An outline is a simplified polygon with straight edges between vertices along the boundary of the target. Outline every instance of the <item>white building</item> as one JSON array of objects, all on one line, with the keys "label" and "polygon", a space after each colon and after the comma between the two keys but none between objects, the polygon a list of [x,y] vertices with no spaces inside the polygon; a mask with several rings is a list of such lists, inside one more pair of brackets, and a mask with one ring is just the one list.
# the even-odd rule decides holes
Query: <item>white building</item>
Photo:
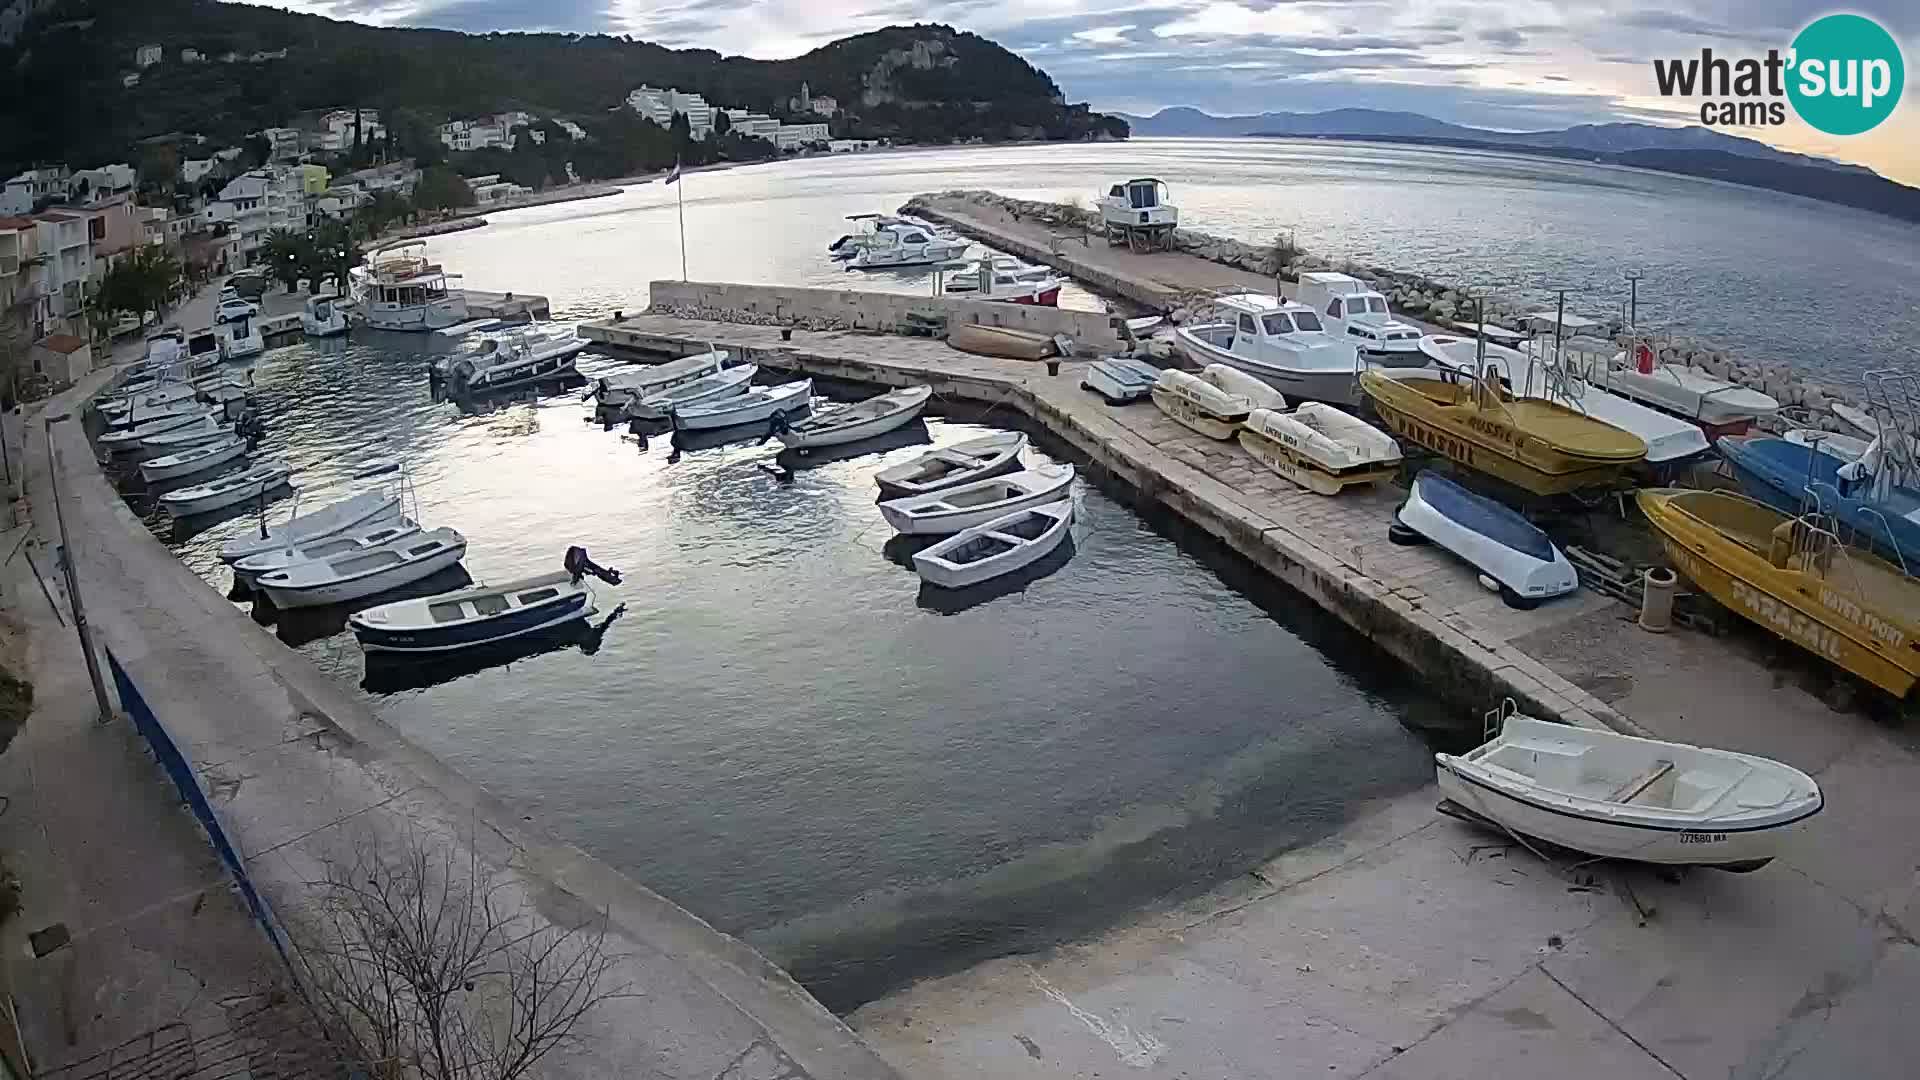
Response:
[{"label": "white building", "polygon": [[257,261],[259,250],[272,232],[282,229],[303,231],[310,223],[307,200],[302,190],[303,180],[295,171],[281,168],[256,169],[237,177],[222,188],[217,199],[208,204],[206,215],[209,224],[227,226],[227,252],[231,266]]},{"label": "white building", "polygon": [[799,94],[789,99],[788,104],[790,111],[831,117],[839,111],[836,99],[825,95],[812,95],[807,83],[803,82]]},{"label": "white building", "polygon": [[206,57],[201,51],[193,48],[183,48],[180,53],[180,60],[184,63],[200,63],[205,61]]},{"label": "white building", "polygon": [[827,144],[831,153],[846,153],[863,152],[876,148],[879,144],[876,140],[854,139],[830,139]]},{"label": "white building", "polygon": [[455,151],[468,151],[492,148],[511,148],[511,138],[508,130],[485,120],[458,120],[440,126],[438,130],[440,139],[445,146]]},{"label": "white building", "polygon": [[[320,118],[320,130],[310,141],[314,149],[330,152],[341,152],[353,149],[355,136],[355,112],[350,109],[329,111]],[[362,109],[359,113],[359,134],[363,145],[385,137],[386,129],[380,122],[378,110]]]},{"label": "white building", "polygon": [[81,212],[53,210],[35,217],[37,251],[46,258],[42,270],[52,320],[66,327],[84,332],[83,315],[88,297],[87,291],[95,269],[87,215]]},{"label": "white building", "polygon": [[556,119],[555,123],[574,141],[581,141],[587,139],[587,133],[582,127],[572,121],[564,119]]},{"label": "white building", "polygon": [[69,197],[83,203],[97,203],[117,194],[131,191],[137,183],[137,174],[132,166],[122,163],[80,170],[73,173],[68,184]]},{"label": "white building", "polygon": [[811,111],[817,115],[832,117],[838,113],[839,107],[835,98],[825,95],[814,95],[811,99]]},{"label": "white building", "polygon": [[65,165],[54,165],[28,170],[8,180],[0,193],[0,214],[29,214],[37,202],[53,199],[63,199],[67,196],[71,173]]},{"label": "white building", "polygon": [[295,161],[301,156],[303,143],[302,134],[299,129],[287,127],[271,127],[256,133],[267,139],[270,144],[270,161]]},{"label": "white building", "polygon": [[628,94],[628,104],[633,110],[663,127],[669,127],[675,112],[687,116],[690,136],[697,140],[704,140],[712,130],[713,108],[702,95],[685,93],[674,89],[656,89],[644,85]]},{"label": "white building", "polygon": [[773,134],[773,143],[782,150],[802,147],[816,143],[826,143],[829,138],[829,124],[821,123],[781,124]]},{"label": "white building", "polygon": [[190,159],[181,163],[181,174],[183,181],[189,184],[195,184],[213,172],[217,161],[210,159]]},{"label": "white building", "polygon": [[729,130],[742,136],[760,138],[771,141],[782,123],[763,113],[753,112],[743,109],[723,109],[729,123]]},{"label": "white building", "polygon": [[163,58],[163,47],[159,44],[145,44],[138,47],[135,51],[135,63],[137,67],[144,69],[160,62]]}]

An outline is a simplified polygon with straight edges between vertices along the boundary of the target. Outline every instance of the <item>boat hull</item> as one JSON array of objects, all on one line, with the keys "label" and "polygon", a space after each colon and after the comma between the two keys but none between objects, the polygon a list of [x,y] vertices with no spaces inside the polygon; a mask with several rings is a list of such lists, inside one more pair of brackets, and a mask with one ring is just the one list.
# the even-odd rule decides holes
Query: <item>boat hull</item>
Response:
[{"label": "boat hull", "polygon": [[221,447],[206,455],[179,462],[170,462],[167,457],[157,458],[144,463],[140,467],[143,480],[150,484],[170,481],[199,473],[234,460],[244,455],[248,449],[244,440],[236,439],[230,445]]},{"label": "boat hull", "polygon": [[1337,495],[1348,487],[1368,485],[1392,479],[1398,471],[1399,461],[1366,465],[1350,468],[1334,469],[1297,448],[1262,431],[1243,426],[1236,433],[1239,443],[1253,458],[1281,476],[1307,489],[1326,496]]},{"label": "boat hull", "polygon": [[882,435],[901,428],[918,417],[930,398],[930,393],[912,395],[911,399],[902,398],[900,406],[892,411],[853,424],[831,425],[832,412],[818,418],[830,422],[820,426],[780,432],[777,437],[790,449],[804,450],[843,445]]},{"label": "boat hull", "polygon": [[596,405],[604,409],[622,409],[660,392],[719,372],[726,357],[726,352],[710,352],[697,356],[671,361],[656,368],[626,373],[627,379],[619,376],[599,379],[594,388]]},{"label": "boat hull", "polygon": [[[883,501],[938,492],[980,480],[996,478],[1018,472],[1023,468],[1020,456],[1028,441],[1023,433],[1008,433],[967,441],[929,452],[911,462],[876,473],[875,479]],[[917,469],[944,453],[958,453],[979,464],[969,468],[960,468],[921,480],[911,478]]]},{"label": "boat hull", "polygon": [[1395,514],[1397,522],[1442,547],[1501,585],[1509,604],[1524,607],[1577,590],[1578,576],[1566,556],[1541,533],[1508,509],[1428,472],[1416,477],[1408,497]]},{"label": "boat hull", "polygon": [[534,607],[514,609],[494,618],[464,622],[444,629],[424,630],[418,628],[392,629],[377,626],[363,620],[359,613],[349,618],[349,625],[363,649],[370,652],[430,654],[481,646],[547,630],[594,614],[591,594],[583,590]]},{"label": "boat hull", "polygon": [[1160,370],[1145,362],[1124,358],[1108,358],[1089,364],[1083,376],[1082,387],[1099,395],[1110,404],[1125,404],[1138,401],[1149,396]]},{"label": "boat hull", "polygon": [[1920,492],[1895,486],[1886,500],[1869,500],[1841,494],[1836,470],[1844,463],[1837,457],[1785,440],[1755,437],[1722,439],[1716,444],[1724,459],[1731,465],[1742,491],[1786,514],[1799,514],[1809,501],[1808,488],[1818,497],[1818,509],[1835,516],[1851,533],[1850,540],[1906,567],[1909,573],[1920,572]]},{"label": "boat hull", "polygon": [[467,546],[464,541],[449,546],[427,557],[387,568],[354,579],[297,587],[285,587],[260,581],[256,586],[276,607],[283,610],[325,606],[349,602],[375,595],[415,582],[456,565],[463,559]]},{"label": "boat hull", "polygon": [[1309,400],[1341,405],[1358,405],[1362,396],[1355,385],[1355,370],[1293,370],[1253,362],[1204,340],[1183,328],[1176,332],[1176,340],[1183,353],[1196,365],[1223,364],[1260,380],[1293,400]]},{"label": "boat hull", "polygon": [[[881,503],[879,507],[883,517],[896,532],[911,535],[950,535],[997,519],[1018,511],[1066,499],[1075,472],[1068,466],[1052,477],[1038,481],[1022,494],[987,504],[945,507],[925,512],[914,512],[906,504],[920,501],[914,498]],[[934,495],[961,495],[969,485],[959,485]]]},{"label": "boat hull", "polygon": [[771,387],[757,397],[747,394],[725,397],[708,405],[691,409],[681,408],[674,411],[672,418],[675,427],[684,430],[707,430],[768,421],[776,414],[785,415],[802,411],[809,407],[811,392],[811,379],[787,386]]},{"label": "boat hull", "polygon": [[[1226,412],[1217,407],[1211,407],[1182,394],[1168,384],[1164,372],[1161,381],[1157,381],[1150,393],[1154,404],[1165,414],[1184,426],[1209,438],[1222,441],[1232,439],[1251,409],[1250,403],[1243,398],[1233,399],[1246,408],[1233,412]],[[1223,398],[1232,397],[1221,392]]]},{"label": "boat hull", "polygon": [[178,492],[164,495],[158,500],[161,506],[176,518],[188,517],[211,512],[252,501],[288,485],[290,473],[282,470],[277,475],[240,485],[203,496],[188,498],[173,498]]},{"label": "boat hull", "polygon": [[[1018,510],[962,532],[913,556],[915,570],[923,580],[938,587],[955,589],[970,587],[1021,569],[1053,552],[1070,535],[1073,516],[1071,502],[1063,500],[1039,508]],[[998,554],[970,562],[956,563],[943,556],[978,537],[984,537],[1043,508],[1054,508],[1054,520],[1040,536],[1030,541],[1016,541],[1015,546]]]},{"label": "boat hull", "polygon": [[1050,337],[1039,333],[973,324],[960,324],[950,328],[946,342],[952,347],[971,354],[1008,359],[1033,361],[1044,359],[1054,353],[1054,345]]}]

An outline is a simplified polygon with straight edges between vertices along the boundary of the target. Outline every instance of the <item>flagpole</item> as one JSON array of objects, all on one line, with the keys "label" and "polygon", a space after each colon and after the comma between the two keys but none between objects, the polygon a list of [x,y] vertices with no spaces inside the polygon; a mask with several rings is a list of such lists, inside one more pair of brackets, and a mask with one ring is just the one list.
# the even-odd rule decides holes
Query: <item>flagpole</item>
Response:
[{"label": "flagpole", "polygon": [[687,264],[687,251],[685,241],[684,206],[684,199],[682,177],[680,163],[676,158],[675,175],[675,184],[679,222],[679,238],[682,267],[682,282],[688,281]]}]

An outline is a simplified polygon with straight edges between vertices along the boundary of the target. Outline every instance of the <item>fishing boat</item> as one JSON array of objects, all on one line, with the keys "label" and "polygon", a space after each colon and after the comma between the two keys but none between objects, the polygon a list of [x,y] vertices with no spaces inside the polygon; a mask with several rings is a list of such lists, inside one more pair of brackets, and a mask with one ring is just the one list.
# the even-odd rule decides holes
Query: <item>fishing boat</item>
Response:
[{"label": "fishing boat", "polygon": [[467,549],[467,541],[456,529],[443,528],[409,534],[379,546],[318,561],[299,563],[258,575],[253,583],[278,609],[293,609],[346,603],[409,584],[460,563]]},{"label": "fishing boat", "polygon": [[639,367],[595,380],[592,391],[597,407],[612,411],[624,410],[628,405],[673,387],[717,373],[725,366],[730,354],[724,350],[711,350],[657,365]]},{"label": "fishing boat", "polygon": [[101,448],[121,453],[137,450],[142,439],[192,425],[211,417],[211,411],[203,405],[196,403],[191,411],[165,412],[151,419],[146,419],[128,426],[102,434],[96,441]]},{"label": "fishing boat", "polygon": [[448,367],[449,376],[456,386],[472,392],[492,391],[559,378],[572,373],[578,356],[590,343],[572,331],[536,327],[516,329],[483,339],[475,353],[454,359]]},{"label": "fishing boat", "polygon": [[1255,376],[1293,398],[1353,406],[1360,400],[1353,380],[1362,367],[1355,345],[1325,333],[1317,313],[1302,305],[1253,292],[1218,296],[1175,331],[1175,343],[1194,365],[1225,364]]},{"label": "fishing boat", "polygon": [[1841,532],[1849,541],[1871,549],[1913,573],[1920,573],[1920,491],[1893,481],[1846,483],[1839,473],[1848,463],[1810,447],[1776,438],[1755,436],[1726,437],[1716,444],[1745,493],[1783,512],[1794,514],[1810,509],[1834,516]]},{"label": "fishing boat", "polygon": [[1477,380],[1424,377],[1414,372],[1394,373],[1369,369],[1359,380],[1383,420],[1395,434],[1449,459],[1538,495],[1552,495],[1619,483],[1629,469],[1645,459],[1646,443],[1638,436],[1554,402],[1510,397],[1492,373]]},{"label": "fishing boat", "polygon": [[1446,799],[1441,810],[1590,856],[1676,866],[1700,866],[1740,872],[1757,870],[1778,855],[1787,839],[1824,806],[1822,791],[1811,777],[1778,761],[1734,752],[1634,737],[1602,729],[1551,723],[1518,714],[1506,716],[1497,737],[1464,755],[1436,754],[1436,779]]},{"label": "fishing boat", "polygon": [[1126,244],[1132,251],[1141,252],[1168,247],[1179,222],[1178,207],[1167,201],[1168,185],[1156,178],[1147,177],[1111,184],[1105,193],[1095,200],[1101,227],[1110,245]]},{"label": "fishing boat", "polygon": [[1236,434],[1239,442],[1250,455],[1283,477],[1322,495],[1335,495],[1349,487],[1393,479],[1403,458],[1397,442],[1368,423],[1323,403],[1308,402],[1289,413],[1266,408],[1255,408]]},{"label": "fishing boat", "polygon": [[877,472],[874,477],[884,499],[921,495],[1020,471],[1022,453],[1029,439],[1021,432],[1000,432],[926,452],[910,461]]},{"label": "fishing boat", "polygon": [[1044,465],[998,477],[974,481],[930,493],[891,500],[878,504],[884,519],[898,533],[918,535],[948,535],[1003,517],[1012,512],[1066,499],[1074,476],[1074,467],[1066,464]]},{"label": "fishing boat", "polygon": [[[1506,505],[1467,489],[1429,469],[1416,476],[1408,497],[1395,514],[1396,525],[1453,553],[1490,580],[1508,606],[1527,610],[1548,599],[1576,591],[1579,582],[1572,564],[1546,534]],[[1402,544],[1411,539],[1405,532],[1390,532],[1390,538]]]},{"label": "fishing boat", "polygon": [[311,295],[304,301],[301,319],[303,331],[309,337],[328,337],[342,335],[348,332],[348,324],[344,313],[341,309],[342,299],[335,294]]},{"label": "fishing boat", "polygon": [[250,584],[262,575],[305,563],[328,560],[346,555],[370,552],[423,530],[413,519],[400,517],[385,520],[363,528],[249,555],[233,563],[234,575],[242,582]]},{"label": "fishing boat", "polygon": [[584,580],[588,574],[615,585],[621,581],[619,572],[593,565],[584,548],[569,548],[565,569],[492,585],[479,583],[465,589],[381,605],[352,614],[347,621],[363,649],[371,653],[438,654],[464,648],[481,646],[547,630],[595,614],[593,593]]},{"label": "fishing boat", "polygon": [[285,461],[270,460],[258,463],[238,472],[219,477],[202,484],[165,493],[158,497],[157,504],[176,518],[205,513],[262,498],[265,494],[287,485],[292,469]]},{"label": "fishing boat", "polygon": [[626,406],[626,416],[630,419],[664,419],[679,408],[745,393],[759,369],[757,365],[745,364],[736,367],[718,370],[704,376],[675,383],[666,388],[641,399],[630,400]]},{"label": "fishing boat", "polygon": [[116,432],[174,417],[196,417],[209,411],[209,406],[190,391],[189,395],[155,403],[134,406],[117,413],[102,416],[108,432]]},{"label": "fishing boat", "polygon": [[1647,488],[1636,494],[1639,507],[1658,534],[1677,571],[1728,609],[1888,693],[1897,700],[1910,698],[1920,671],[1920,582],[1899,566],[1840,543],[1832,518],[1821,514],[1790,515],[1734,492]]},{"label": "fishing boat", "polygon": [[1745,434],[1756,421],[1774,416],[1781,404],[1769,395],[1692,368],[1658,362],[1652,345],[1642,340],[1633,347],[1631,361],[1625,352],[1614,355],[1606,366],[1596,364],[1589,377],[1592,382],[1637,401],[1701,425],[1712,436]]},{"label": "fishing boat", "polygon": [[404,472],[397,462],[381,458],[358,468],[349,478],[354,481],[375,481],[379,486],[337,501],[305,514],[298,513],[298,503],[286,521],[270,527],[263,522],[254,534],[233,539],[222,545],[219,555],[224,562],[233,563],[257,553],[306,543],[401,517]]},{"label": "fishing boat", "polygon": [[375,255],[370,266],[356,267],[349,272],[351,297],[360,316],[374,329],[416,332],[436,330],[469,321],[465,292],[451,284],[458,279],[450,277],[443,268],[427,259],[425,241],[402,244]]},{"label": "fishing boat", "polygon": [[912,555],[916,571],[926,583],[945,588],[965,588],[1020,569],[1053,552],[1069,536],[1073,517],[1073,502],[1066,499],[1017,511],[964,530]]},{"label": "fishing boat", "polygon": [[1318,313],[1325,328],[1332,335],[1352,342],[1359,351],[1370,356],[1411,358],[1418,350],[1422,332],[1417,326],[1395,319],[1384,295],[1351,275],[1331,271],[1301,273],[1295,300]]},{"label": "fishing boat", "polygon": [[1221,440],[1230,439],[1254,408],[1253,402],[1245,395],[1230,393],[1202,378],[1182,371],[1168,369],[1160,372],[1150,393],[1155,404],[1165,414],[1187,427],[1207,437]]},{"label": "fishing boat", "polygon": [[142,359],[135,371],[158,371],[171,367],[185,355],[185,335],[178,326],[169,326],[146,337]]},{"label": "fishing boat", "polygon": [[197,445],[185,450],[148,460],[140,465],[140,473],[145,482],[152,484],[173,480],[199,473],[234,460],[247,452],[247,441],[235,435],[229,434],[222,438]]},{"label": "fishing boat", "polygon": [[1042,360],[1055,354],[1055,344],[1051,336],[1044,333],[969,323],[959,323],[949,326],[947,341],[952,348],[977,355],[1018,360]]},{"label": "fishing boat", "polygon": [[136,442],[139,452],[166,454],[203,444],[233,437],[239,434],[234,424],[221,421],[209,413],[189,424],[160,433],[143,437]]},{"label": "fishing boat", "polygon": [[948,275],[943,287],[943,294],[973,299],[1039,306],[1056,306],[1064,282],[1048,268],[1035,266],[1007,257],[1001,256],[981,260],[970,266],[956,270]]},{"label": "fishing boat", "polygon": [[1107,357],[1089,364],[1083,375],[1081,387],[1097,394],[1111,405],[1127,404],[1149,396],[1161,369],[1147,362],[1127,357]]},{"label": "fishing boat", "polygon": [[111,422],[115,419],[127,416],[130,412],[154,410],[182,401],[191,401],[197,392],[191,383],[184,381],[158,383],[139,393],[104,396],[96,399],[94,405],[102,417]]},{"label": "fishing boat", "polygon": [[775,434],[789,448],[804,450],[852,443],[896,430],[918,417],[932,395],[931,388],[922,386],[894,390],[857,403],[825,409],[786,425]]},{"label": "fishing boat", "polygon": [[773,421],[775,433],[791,428],[791,417],[807,410],[811,401],[812,379],[801,380],[773,386],[754,387],[741,394],[725,396],[675,408],[670,418],[675,428],[681,430],[706,430]]}]

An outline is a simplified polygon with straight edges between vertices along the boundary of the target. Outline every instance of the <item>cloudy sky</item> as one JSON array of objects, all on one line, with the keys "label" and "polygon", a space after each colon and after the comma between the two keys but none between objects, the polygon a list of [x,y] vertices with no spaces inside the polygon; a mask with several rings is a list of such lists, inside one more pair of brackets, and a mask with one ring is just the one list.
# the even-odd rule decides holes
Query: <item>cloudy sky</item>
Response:
[{"label": "cloudy sky", "polygon": [[[1831,10],[1853,10],[1876,18],[1900,39],[1909,59],[1920,53],[1920,1],[1865,0],[1837,7],[1824,0],[1269,0],[673,0],[270,0],[274,5],[372,23],[434,26],[468,31],[539,30],[622,33],[646,40],[767,58],[795,55],[840,36],[902,22],[941,21],[991,37],[1048,71],[1071,97],[1101,108],[1140,113],[1186,104],[1213,112],[1310,111],[1353,106],[1416,111],[1454,122],[1508,129],[1546,128],[1612,120],[1697,123],[1697,108],[1657,96],[1650,61],[1656,57],[1697,55],[1703,45],[1738,57],[1786,47],[1803,24]],[[1827,137],[1800,124],[1736,132],[1789,148],[1864,163],[1905,182],[1920,184],[1920,89],[1914,89],[1894,117],[1866,136]]]}]

